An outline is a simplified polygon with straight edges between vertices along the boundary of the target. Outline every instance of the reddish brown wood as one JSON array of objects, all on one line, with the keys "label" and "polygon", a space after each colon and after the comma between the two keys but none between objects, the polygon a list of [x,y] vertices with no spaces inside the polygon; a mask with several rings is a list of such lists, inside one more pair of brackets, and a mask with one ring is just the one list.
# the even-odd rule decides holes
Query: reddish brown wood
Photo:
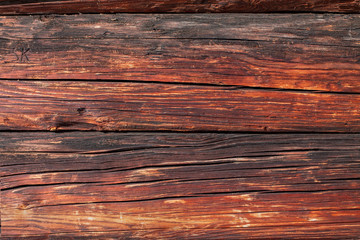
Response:
[{"label": "reddish brown wood", "polygon": [[[359,33],[360,15],[322,14],[262,14],[164,15],[119,14],[115,15],[29,16],[0,16],[0,131],[24,130],[51,131],[74,130],[119,131],[235,131],[284,132],[288,134],[162,133],[158,132],[120,133],[74,132],[57,133],[43,132],[0,132],[1,239],[277,239],[357,239],[360,235],[360,134],[289,134],[293,132],[360,132],[360,62]],[[280,11],[359,12],[359,1],[226,1],[215,0],[205,1],[137,2],[123,1],[0,1],[0,14],[99,12],[138,12],[141,6],[144,12],[219,12],[246,11],[257,12]]]},{"label": "reddish brown wood", "polygon": [[48,239],[81,238],[120,239],[170,239],[175,238],[200,239],[319,239],[356,239],[360,234],[360,134],[204,134],[144,133],[75,133],[0,133],[2,234],[3,239]]},{"label": "reddish brown wood", "polygon": [[104,13],[127,12],[137,13],[172,12],[180,13],[183,12],[191,13],[198,12],[321,12],[360,13],[360,2],[357,0],[261,0],[257,1],[247,0],[207,0],[203,1],[193,0],[139,0],[135,1],[129,0],[65,0],[30,0],[0,0],[0,14],[37,14],[60,13]]},{"label": "reddish brown wood", "polygon": [[359,46],[360,36],[360,15],[283,14],[259,15],[244,14],[137,15],[120,14],[116,15],[93,15],[0,17],[0,79],[54,79],[113,80],[198,83],[245,86],[268,88],[297,89],[344,92],[360,92],[360,50]]},{"label": "reddish brown wood", "polygon": [[335,132],[360,132],[360,94],[344,94],[324,93],[308,91],[288,91],[273,89],[257,89],[230,87],[172,84],[104,82],[38,81],[0,81],[1,102],[0,107],[0,130],[90,130],[113,131],[136,130],[207,131],[312,131]]}]

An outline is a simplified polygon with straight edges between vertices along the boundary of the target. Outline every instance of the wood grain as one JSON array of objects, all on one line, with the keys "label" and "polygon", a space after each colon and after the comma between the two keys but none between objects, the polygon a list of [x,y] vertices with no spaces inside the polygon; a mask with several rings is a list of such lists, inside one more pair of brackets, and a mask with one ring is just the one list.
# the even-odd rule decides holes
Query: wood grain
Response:
[{"label": "wood grain", "polygon": [[287,131],[344,132],[360,132],[360,94],[345,94],[325,93],[309,91],[288,91],[273,89],[258,89],[231,87],[154,83],[102,82],[44,81],[0,81],[0,88],[1,101],[0,106],[0,130],[43,130],[48,131],[75,130],[122,131],[132,130],[141,131],[163,130],[172,131],[258,131],[283,132]]},{"label": "wood grain", "polygon": [[360,13],[360,2],[357,0],[260,0],[256,1],[248,0],[234,0],[230,1],[224,0],[206,0],[202,1],[196,0],[138,0],[136,1],[126,0],[50,0],[0,0],[0,14],[38,14],[61,13],[113,13],[117,12],[146,13],[156,13],[165,12],[180,13],[184,12],[188,13],[205,12],[301,12],[325,12],[348,13]]},{"label": "wood grain", "polygon": [[0,135],[1,179],[2,239],[71,239],[75,237],[83,239],[140,239],[169,239],[173,238],[192,239],[307,239],[356,239],[360,234],[360,134],[280,134],[140,133],[100,133],[96,132],[44,133],[1,133]]},{"label": "wood grain", "polygon": [[60,79],[111,80],[198,83],[272,88],[314,90],[344,92],[360,92],[360,27],[360,15],[318,14],[260,14],[255,16],[250,14],[157,14],[153,15],[135,14],[119,14],[113,15],[31,16],[0,16],[0,79]]}]

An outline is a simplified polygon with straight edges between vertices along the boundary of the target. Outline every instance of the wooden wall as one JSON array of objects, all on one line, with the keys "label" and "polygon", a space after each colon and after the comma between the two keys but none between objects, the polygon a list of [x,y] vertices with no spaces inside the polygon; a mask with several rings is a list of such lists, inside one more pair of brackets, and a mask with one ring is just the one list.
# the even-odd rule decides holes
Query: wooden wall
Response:
[{"label": "wooden wall", "polygon": [[0,0],[0,139],[1,239],[268,239],[360,239],[360,4],[358,0],[342,1],[302,0],[298,1],[268,0],[251,1],[245,0],[187,0],[117,1],[113,0],[59,1]]}]

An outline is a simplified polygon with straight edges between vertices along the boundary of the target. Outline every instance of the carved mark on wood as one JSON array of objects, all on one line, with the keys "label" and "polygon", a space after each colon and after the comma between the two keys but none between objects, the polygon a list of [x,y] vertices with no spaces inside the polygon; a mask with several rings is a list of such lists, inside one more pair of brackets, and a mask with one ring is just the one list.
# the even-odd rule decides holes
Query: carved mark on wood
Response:
[{"label": "carved mark on wood", "polygon": [[[14,49],[13,52],[16,58],[16,61],[20,62],[18,63],[28,62],[30,61],[28,55],[27,55],[30,50],[30,48],[25,48],[23,47],[19,49]],[[21,53],[16,53],[19,52]]]}]

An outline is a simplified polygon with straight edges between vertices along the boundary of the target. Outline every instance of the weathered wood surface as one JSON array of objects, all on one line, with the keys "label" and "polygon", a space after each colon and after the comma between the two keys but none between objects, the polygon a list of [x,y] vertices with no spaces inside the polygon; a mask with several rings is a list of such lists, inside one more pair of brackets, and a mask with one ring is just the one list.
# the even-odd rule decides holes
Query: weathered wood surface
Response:
[{"label": "weathered wood surface", "polygon": [[345,94],[325,93],[309,91],[288,91],[273,89],[258,89],[218,86],[153,83],[103,82],[45,81],[0,81],[0,130],[89,130],[112,131],[137,130],[202,131],[265,131],[280,132],[291,131],[336,132],[360,132],[360,94]]},{"label": "weathered wood surface", "polygon": [[245,14],[200,14],[140,15],[119,14],[115,15],[29,16],[0,16],[0,79],[55,79],[112,80],[199,83],[293,89],[300,89],[330,91],[360,92],[360,15],[318,14],[261,14],[257,15]]},{"label": "weathered wood surface", "polygon": [[16,239],[23,237],[27,239],[66,239],[77,236],[83,239],[111,239],[174,239],[292,239],[357,239],[360,235],[360,134],[221,134],[199,133],[195,134],[165,133],[105,133],[92,132],[48,133],[4,133],[0,134],[1,178],[2,239]]},{"label": "weathered wood surface", "polygon": [[360,13],[360,0],[261,0],[257,1],[249,0],[155,0],[64,0],[0,0],[0,14],[37,14],[60,13],[113,13],[117,12],[146,13],[170,12],[177,13],[185,12],[189,13],[200,12],[291,12],[325,12],[348,13]]}]

